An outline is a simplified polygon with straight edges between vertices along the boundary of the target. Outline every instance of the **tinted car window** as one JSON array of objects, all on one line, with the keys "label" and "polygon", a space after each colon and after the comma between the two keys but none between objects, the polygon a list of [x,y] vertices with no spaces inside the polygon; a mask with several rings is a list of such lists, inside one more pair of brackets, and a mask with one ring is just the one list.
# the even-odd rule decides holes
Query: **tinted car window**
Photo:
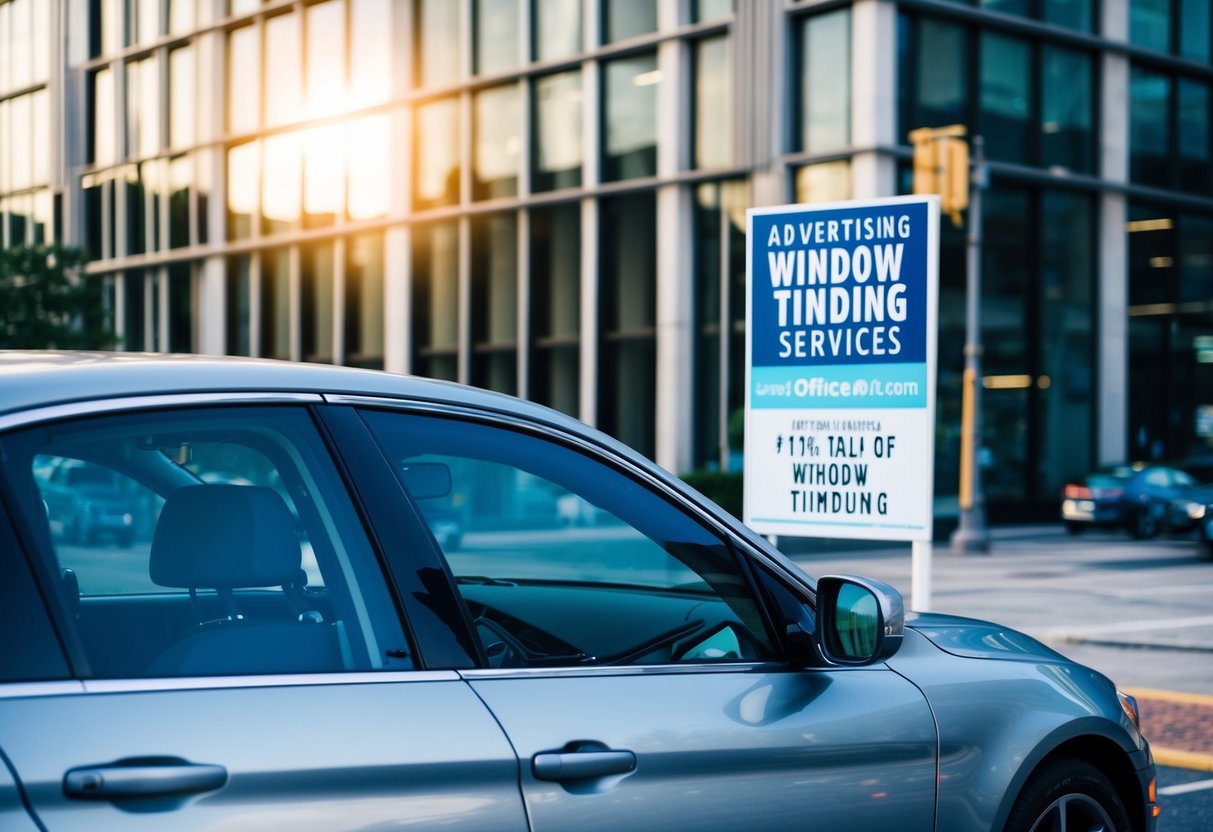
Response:
[{"label": "tinted car window", "polygon": [[457,546],[446,545],[443,551],[491,666],[542,666],[748,660],[773,657],[772,643],[754,595],[735,558],[723,542],[675,506],[608,465],[571,448],[532,436],[462,421],[372,411],[366,417],[438,544],[458,538]]},{"label": "tinted car window", "polygon": [[98,677],[178,676],[349,671],[409,667],[407,645],[371,545],[307,411],[299,409],[214,409],[133,414],[74,421],[19,433],[6,443],[18,499],[49,575],[53,575],[84,653],[82,673]]}]

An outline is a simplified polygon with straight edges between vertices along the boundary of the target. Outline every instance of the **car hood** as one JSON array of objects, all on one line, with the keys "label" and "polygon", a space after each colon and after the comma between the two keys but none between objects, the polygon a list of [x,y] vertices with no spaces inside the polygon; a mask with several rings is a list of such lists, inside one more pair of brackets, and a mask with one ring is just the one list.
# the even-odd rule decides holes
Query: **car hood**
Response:
[{"label": "car hood", "polygon": [[1041,660],[1067,661],[1063,656],[1030,636],[1005,626],[981,620],[934,613],[912,613],[907,615],[906,626],[915,630],[932,642],[938,648],[954,655],[970,658]]}]

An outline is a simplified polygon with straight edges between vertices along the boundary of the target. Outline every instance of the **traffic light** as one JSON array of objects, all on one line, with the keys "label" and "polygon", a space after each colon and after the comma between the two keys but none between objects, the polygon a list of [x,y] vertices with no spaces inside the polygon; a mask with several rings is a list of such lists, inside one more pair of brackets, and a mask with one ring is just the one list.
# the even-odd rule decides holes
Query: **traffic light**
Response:
[{"label": "traffic light", "polygon": [[966,129],[963,124],[936,128],[921,128],[910,132],[909,137],[914,147],[914,178],[913,189],[915,194],[939,194],[941,210],[950,214],[955,225],[961,225],[960,212],[968,208],[970,183],[968,143],[964,140]]}]

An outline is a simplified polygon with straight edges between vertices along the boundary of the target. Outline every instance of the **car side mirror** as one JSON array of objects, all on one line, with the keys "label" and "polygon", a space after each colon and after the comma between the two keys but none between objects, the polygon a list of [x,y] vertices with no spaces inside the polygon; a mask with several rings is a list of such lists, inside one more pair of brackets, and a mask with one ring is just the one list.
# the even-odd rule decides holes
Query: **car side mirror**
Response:
[{"label": "car side mirror", "polygon": [[893,656],[903,641],[905,616],[902,598],[894,588],[877,581],[850,575],[821,577],[817,584],[817,624],[815,640],[821,655],[830,664],[838,666],[862,666],[882,662]]},{"label": "car side mirror", "polygon": [[450,493],[452,484],[451,470],[445,463],[429,462],[404,462],[401,467],[403,481],[410,495],[415,499],[431,499],[445,496]]}]

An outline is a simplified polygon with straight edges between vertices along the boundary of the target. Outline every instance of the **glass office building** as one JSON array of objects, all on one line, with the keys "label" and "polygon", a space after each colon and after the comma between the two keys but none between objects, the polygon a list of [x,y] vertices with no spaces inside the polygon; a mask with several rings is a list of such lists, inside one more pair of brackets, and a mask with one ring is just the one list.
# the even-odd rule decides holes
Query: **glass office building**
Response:
[{"label": "glass office building", "polygon": [[[984,136],[991,174],[986,200],[983,298],[985,481],[994,517],[1054,510],[1063,480],[1101,461],[1188,455],[1208,448],[1213,428],[1213,192],[1210,187],[1213,20],[1204,0],[173,0],[0,0],[0,233],[4,244],[60,240],[91,251],[88,277],[108,286],[122,348],[274,357],[364,366],[462,381],[534,399],[604,428],[676,472],[737,466],[744,379],[745,209],[752,206],[884,196],[911,190],[909,130],[958,122]],[[965,278],[964,231],[942,222],[936,490],[941,497],[956,493]]]}]

